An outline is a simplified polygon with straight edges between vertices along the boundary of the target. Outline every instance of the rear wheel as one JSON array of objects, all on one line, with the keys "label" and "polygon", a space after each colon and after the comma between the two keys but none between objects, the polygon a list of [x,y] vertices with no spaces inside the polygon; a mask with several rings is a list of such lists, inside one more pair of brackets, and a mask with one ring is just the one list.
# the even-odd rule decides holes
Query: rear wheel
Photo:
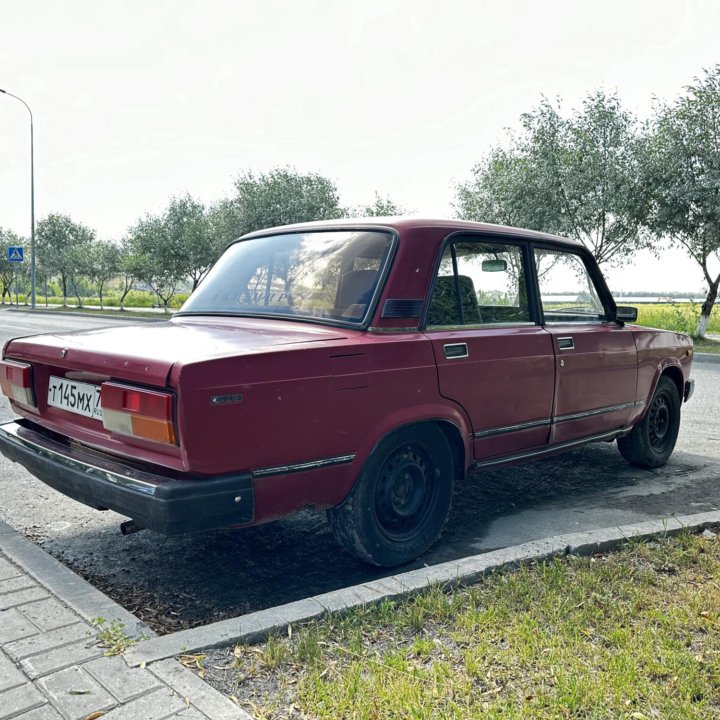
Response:
[{"label": "rear wheel", "polygon": [[661,376],[647,411],[641,420],[629,434],[617,440],[618,448],[625,459],[635,465],[649,468],[660,467],[666,463],[673,451],[679,431],[681,402],[676,385],[668,376]]},{"label": "rear wheel", "polygon": [[437,538],[447,517],[451,503],[454,475],[453,456],[443,432],[436,426],[428,424],[403,428],[382,440],[369,458],[352,491],[342,504],[327,511],[329,524],[337,541],[346,551],[367,562],[381,566],[394,566],[410,561],[423,553]]}]

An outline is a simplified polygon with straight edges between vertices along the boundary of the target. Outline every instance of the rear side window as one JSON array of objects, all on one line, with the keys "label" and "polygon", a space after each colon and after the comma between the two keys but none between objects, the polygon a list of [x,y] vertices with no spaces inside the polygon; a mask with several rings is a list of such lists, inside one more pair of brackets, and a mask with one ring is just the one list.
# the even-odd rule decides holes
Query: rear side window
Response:
[{"label": "rear side window", "polygon": [[526,276],[521,247],[501,243],[472,241],[458,241],[447,246],[443,254],[435,280],[426,324],[431,328],[442,328],[472,325],[525,324],[532,323],[527,297]]},{"label": "rear side window", "polygon": [[535,257],[542,308],[546,324],[600,322],[606,320],[606,312],[596,287],[580,256],[572,253],[562,251],[535,248]]}]

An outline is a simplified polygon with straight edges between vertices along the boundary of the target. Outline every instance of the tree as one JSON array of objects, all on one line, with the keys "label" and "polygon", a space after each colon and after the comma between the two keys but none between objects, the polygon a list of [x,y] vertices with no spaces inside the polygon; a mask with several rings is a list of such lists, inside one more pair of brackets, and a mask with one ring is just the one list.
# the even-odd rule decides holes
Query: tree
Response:
[{"label": "tree", "polygon": [[141,271],[140,260],[134,253],[134,249],[133,244],[130,238],[126,237],[122,239],[119,251],[119,274],[121,277],[123,285],[120,300],[120,307],[121,311],[125,310],[125,301],[128,294],[134,287],[136,281]]},{"label": "tree", "polygon": [[87,262],[87,272],[92,282],[96,285],[99,296],[101,310],[104,306],[103,298],[106,283],[120,273],[121,267],[120,259],[121,255],[120,248],[113,242],[106,240],[97,240],[91,247],[89,256]]},{"label": "tree", "polygon": [[56,275],[60,276],[63,298],[63,305],[67,305],[68,281],[71,276],[77,277],[78,271],[78,262],[82,263],[87,254],[95,237],[95,231],[81,224],[73,222],[69,216],[62,214],[51,214],[39,221],[36,230],[37,256],[48,276]]},{"label": "tree", "polygon": [[230,199],[226,198],[211,205],[207,212],[207,236],[214,249],[217,258],[229,244],[243,234],[243,223],[237,198]]},{"label": "tree", "polygon": [[192,290],[194,291],[200,281],[208,271],[218,256],[215,245],[208,237],[208,224],[205,206],[187,194],[181,197],[172,198],[163,216],[162,221],[168,241],[181,258],[177,258],[181,264],[185,264],[187,274],[192,280]]},{"label": "tree", "polygon": [[178,283],[189,275],[189,269],[186,249],[182,243],[183,236],[171,222],[167,222],[166,214],[157,216],[147,215],[136,223],[129,231],[128,243],[132,269],[140,281],[146,282],[157,296],[166,313],[169,303],[176,291]]},{"label": "tree", "polygon": [[289,168],[275,168],[266,173],[255,174],[248,172],[240,176],[235,183],[237,194],[231,207],[234,213],[237,236],[256,230],[275,226],[308,221],[338,218],[344,214],[339,205],[339,198],[336,186],[331,180],[315,173],[301,174]]},{"label": "tree", "polygon": [[671,242],[682,248],[699,264],[708,287],[696,330],[697,337],[703,337],[718,294],[720,275],[709,271],[709,259],[718,257],[720,249],[720,65],[716,65],[686,88],[686,93],[670,105],[660,105],[650,125],[642,156],[642,199],[640,218],[651,233],[669,238]]},{"label": "tree", "polygon": [[16,273],[22,270],[19,263],[12,263],[7,258],[7,247],[14,246],[25,246],[25,241],[12,231],[0,228],[0,251],[2,254],[0,257],[0,276],[1,302],[5,305],[5,298],[7,294],[12,304],[12,294],[15,281]]},{"label": "tree", "polygon": [[374,201],[371,205],[361,206],[357,209],[356,214],[361,217],[381,217],[396,216],[404,214],[405,210],[399,205],[394,202],[389,196],[383,197],[376,191]]},{"label": "tree", "polygon": [[166,312],[170,300],[175,293],[178,283],[186,278],[192,278],[192,291],[208,271],[218,255],[216,245],[209,236],[207,215],[204,205],[188,195],[172,198],[162,215],[147,215],[131,228],[123,250],[123,267],[125,278],[125,290],[122,301],[132,285],[131,278],[137,278],[147,283],[156,294]]},{"label": "tree", "polygon": [[511,135],[509,147],[495,147],[473,170],[473,180],[458,187],[455,206],[462,218],[516,225],[569,236],[585,244],[593,253],[599,263],[617,262],[648,244],[639,227],[636,210],[636,188],[638,184],[637,132],[635,119],[623,108],[617,95],[598,90],[586,97],[580,110],[566,118],[545,98],[535,110],[521,117],[521,132]]},{"label": "tree", "polygon": [[83,308],[83,298],[81,293],[81,289],[84,280],[90,278],[91,264],[91,256],[93,244],[89,243],[87,246],[78,244],[72,246],[67,250],[66,259],[68,267],[67,274],[67,284],[71,289],[77,300],[77,307]]}]

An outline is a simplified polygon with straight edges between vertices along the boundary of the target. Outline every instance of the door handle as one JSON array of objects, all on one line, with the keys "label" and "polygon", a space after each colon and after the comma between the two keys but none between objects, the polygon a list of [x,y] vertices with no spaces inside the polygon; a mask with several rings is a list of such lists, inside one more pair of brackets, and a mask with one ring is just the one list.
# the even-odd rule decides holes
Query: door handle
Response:
[{"label": "door handle", "polygon": [[446,359],[454,359],[465,358],[469,356],[468,348],[466,343],[455,343],[451,344],[445,344],[443,347],[444,355]]},{"label": "door handle", "polygon": [[563,338],[558,338],[557,343],[559,350],[574,350],[574,342],[572,337],[561,337]]}]

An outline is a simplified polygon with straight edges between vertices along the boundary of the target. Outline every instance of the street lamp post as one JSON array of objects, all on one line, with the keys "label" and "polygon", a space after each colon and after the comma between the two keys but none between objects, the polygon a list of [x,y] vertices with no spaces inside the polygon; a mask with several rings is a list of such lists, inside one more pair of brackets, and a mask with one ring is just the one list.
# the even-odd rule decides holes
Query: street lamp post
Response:
[{"label": "street lamp post", "polygon": [[17,100],[23,104],[29,113],[30,119],[30,155],[31,177],[31,243],[30,247],[31,263],[31,308],[35,310],[36,302],[36,269],[35,246],[35,218],[34,195],[34,140],[33,117],[31,109],[23,99],[5,90],[0,88],[0,93],[4,94]]}]

